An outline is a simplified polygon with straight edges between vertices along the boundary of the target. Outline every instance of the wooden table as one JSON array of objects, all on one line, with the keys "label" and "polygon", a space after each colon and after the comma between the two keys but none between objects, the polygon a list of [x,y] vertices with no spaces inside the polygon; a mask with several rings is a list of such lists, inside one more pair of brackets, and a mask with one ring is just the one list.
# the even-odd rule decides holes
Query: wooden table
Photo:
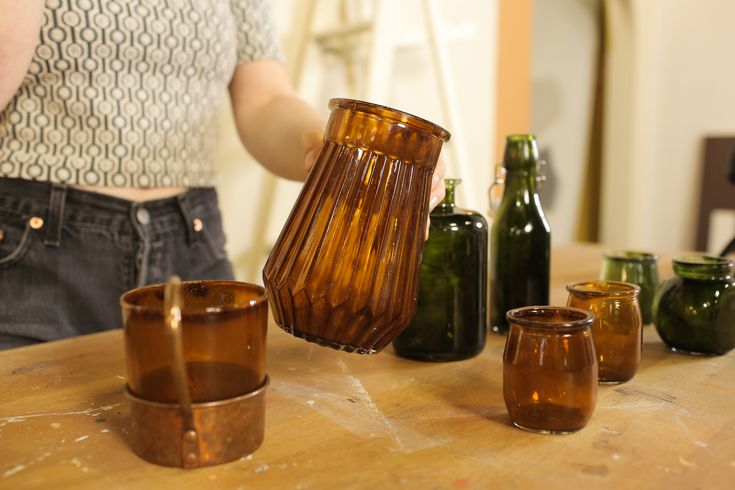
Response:
[{"label": "wooden table", "polygon": [[[156,466],[140,460],[127,446],[129,419],[123,392],[125,372],[121,331],[114,331],[0,353],[0,488],[318,488],[586,488],[730,488],[735,478],[735,352],[719,357],[695,357],[671,353],[660,342],[653,327],[646,327],[642,365],[633,381],[617,386],[601,386],[594,418],[584,430],[569,436],[547,436],[528,433],[511,427],[502,398],[502,354],[505,338],[490,334],[485,352],[471,360],[442,364],[418,363],[396,357],[390,350],[372,357],[343,353],[304,342],[273,328],[269,331],[268,369],[273,381],[268,392],[265,442],[257,452],[232,463],[196,470],[183,470]],[[598,277],[601,247],[577,244],[553,251],[553,304],[565,304],[564,283]],[[669,271],[670,255],[662,256],[661,272]]]}]

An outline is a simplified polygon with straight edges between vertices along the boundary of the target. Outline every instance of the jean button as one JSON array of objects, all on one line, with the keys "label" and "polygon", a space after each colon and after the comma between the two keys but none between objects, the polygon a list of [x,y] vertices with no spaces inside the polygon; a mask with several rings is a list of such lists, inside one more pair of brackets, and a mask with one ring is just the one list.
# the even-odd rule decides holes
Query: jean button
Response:
[{"label": "jean button", "polygon": [[37,216],[32,216],[29,220],[29,225],[32,229],[36,229],[37,230],[42,228],[44,224],[44,220],[41,218]]},{"label": "jean button", "polygon": [[139,223],[143,225],[145,225],[149,224],[150,220],[150,216],[148,211],[144,208],[138,208],[136,212],[136,218]]}]

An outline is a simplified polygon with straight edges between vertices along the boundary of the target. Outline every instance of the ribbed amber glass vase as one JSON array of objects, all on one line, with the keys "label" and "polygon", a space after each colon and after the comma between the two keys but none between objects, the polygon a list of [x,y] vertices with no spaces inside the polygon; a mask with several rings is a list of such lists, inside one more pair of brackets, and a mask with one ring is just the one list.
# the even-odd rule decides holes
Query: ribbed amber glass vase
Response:
[{"label": "ribbed amber glass vase", "polygon": [[448,132],[428,121],[387,107],[350,99],[332,99],[329,104],[331,113],[325,132],[325,144],[265,265],[263,276],[275,320],[286,331],[309,341],[352,352],[373,354],[382,350],[408,325],[415,312],[420,266],[433,172],[443,143],[449,139]]}]

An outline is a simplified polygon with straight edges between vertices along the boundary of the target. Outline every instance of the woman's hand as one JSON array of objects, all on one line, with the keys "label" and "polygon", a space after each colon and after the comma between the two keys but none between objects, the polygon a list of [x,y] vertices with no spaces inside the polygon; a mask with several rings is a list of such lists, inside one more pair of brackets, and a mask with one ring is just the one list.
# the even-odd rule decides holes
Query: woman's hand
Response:
[{"label": "woman's hand", "polygon": [[315,130],[311,130],[306,132],[302,137],[301,144],[305,156],[304,167],[308,174],[310,172],[320,152],[324,142],[323,140],[324,136],[323,132]]},{"label": "woman's hand", "polygon": [[[429,204],[429,213],[444,199],[446,191],[444,181],[446,170],[444,160],[440,157],[437,163],[433,176]],[[429,237],[430,218],[427,217],[425,239]]]}]

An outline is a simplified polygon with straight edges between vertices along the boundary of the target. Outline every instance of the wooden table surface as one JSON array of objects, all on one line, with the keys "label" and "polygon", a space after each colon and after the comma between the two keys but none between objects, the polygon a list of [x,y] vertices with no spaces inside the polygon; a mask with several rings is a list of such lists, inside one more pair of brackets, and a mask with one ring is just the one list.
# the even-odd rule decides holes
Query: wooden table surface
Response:
[{"label": "wooden table surface", "polygon": [[[257,452],[232,463],[192,471],[161,467],[141,461],[128,447],[129,419],[123,392],[125,377],[122,337],[119,330],[0,353],[0,488],[318,488],[670,488],[730,488],[735,478],[735,352],[719,357],[696,357],[670,353],[661,342],[652,326],[645,328],[643,360],[635,379],[620,386],[600,386],[596,410],[588,426],[576,434],[564,436],[535,435],[511,427],[502,396],[502,354],[505,338],[490,333],[485,351],[474,359],[452,363],[421,363],[397,358],[390,349],[373,357],[348,354],[310,344],[272,327],[269,332],[268,369],[272,382],[268,392],[265,442]],[[565,304],[564,283],[598,277],[602,248],[590,245],[576,245],[555,249],[553,256],[552,304]],[[660,269],[667,276],[671,255],[662,254]]]}]

